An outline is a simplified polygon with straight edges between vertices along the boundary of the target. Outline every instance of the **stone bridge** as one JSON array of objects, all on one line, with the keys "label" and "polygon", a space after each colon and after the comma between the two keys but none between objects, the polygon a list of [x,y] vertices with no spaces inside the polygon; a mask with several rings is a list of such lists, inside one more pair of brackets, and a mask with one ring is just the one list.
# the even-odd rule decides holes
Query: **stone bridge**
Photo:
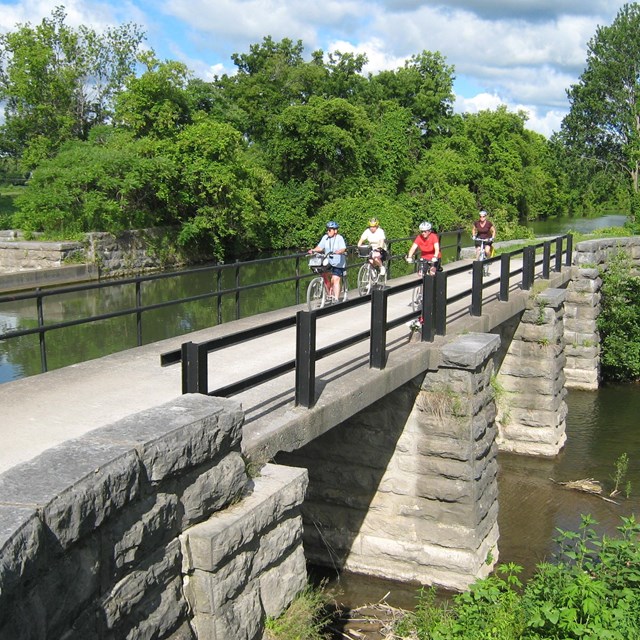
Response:
[{"label": "stone bridge", "polygon": [[[278,615],[306,582],[305,559],[370,574],[461,589],[490,571],[499,557],[497,448],[525,454],[554,456],[565,444],[566,387],[597,388],[598,380],[599,267],[623,244],[640,261],[640,238],[584,242],[577,245],[572,264],[522,290],[516,285],[505,303],[489,290],[481,317],[453,310],[446,334],[429,343],[408,341],[406,327],[390,335],[385,369],[369,370],[366,349],[357,345],[318,363],[319,398],[311,410],[294,406],[290,374],[229,399],[193,394],[180,396],[180,367],[159,368],[158,354],[179,345],[184,338],[158,343],[0,386],[4,446],[0,463],[0,638],[203,638],[256,640],[263,635],[265,615]],[[289,358],[293,339],[283,331],[282,336],[210,358],[209,378],[225,382],[272,359]],[[320,332],[328,343],[360,320],[335,317]],[[188,336],[203,341],[257,322],[251,318]],[[270,320],[292,311],[269,313]]]}]

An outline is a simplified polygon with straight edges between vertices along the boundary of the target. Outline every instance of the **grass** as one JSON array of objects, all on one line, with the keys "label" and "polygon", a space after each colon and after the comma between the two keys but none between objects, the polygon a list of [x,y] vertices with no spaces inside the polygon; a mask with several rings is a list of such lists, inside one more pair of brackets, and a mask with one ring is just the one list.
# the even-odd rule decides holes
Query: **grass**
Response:
[{"label": "grass", "polygon": [[322,583],[319,587],[309,586],[299,594],[281,616],[277,618],[267,618],[265,625],[266,636],[264,640],[326,640],[329,636],[324,630],[331,619],[328,606],[330,599]]},{"label": "grass", "polygon": [[23,187],[13,186],[4,186],[0,188],[0,229],[7,229],[12,228],[12,223],[13,215],[17,209],[15,205],[15,199],[22,191]]}]

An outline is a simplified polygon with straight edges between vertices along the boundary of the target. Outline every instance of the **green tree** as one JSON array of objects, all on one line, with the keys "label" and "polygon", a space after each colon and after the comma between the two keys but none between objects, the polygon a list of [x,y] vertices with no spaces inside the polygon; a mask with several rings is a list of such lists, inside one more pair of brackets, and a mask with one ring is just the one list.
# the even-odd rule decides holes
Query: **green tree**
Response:
[{"label": "green tree", "polygon": [[306,65],[302,57],[303,47],[302,41],[294,42],[286,38],[276,43],[269,35],[259,44],[251,45],[249,53],[231,55],[232,59],[238,70],[233,76],[222,75],[217,84],[229,95],[230,99],[238,108],[242,119],[234,124],[254,141],[264,140],[270,120],[281,113],[288,105],[304,103],[312,91],[310,85],[314,84],[313,77],[318,76],[324,79],[326,74],[323,68],[318,65]]},{"label": "green tree", "polygon": [[448,118],[452,115],[454,68],[446,63],[444,57],[438,52],[433,53],[426,50],[406,61],[404,66],[394,71],[384,71],[369,77],[369,83],[362,91],[362,103],[374,108],[382,101],[390,100],[410,111],[419,130],[428,138],[442,130]]},{"label": "green tree", "polygon": [[55,237],[67,238],[88,231],[118,231],[142,228],[170,223],[173,217],[167,201],[162,198],[162,185],[169,181],[175,170],[169,159],[160,153],[157,145],[147,138],[137,141],[130,133],[103,126],[93,128],[87,141],[68,141],[54,158],[42,162],[34,171],[25,191],[18,199],[19,210],[14,217],[17,225],[26,232],[41,231]]},{"label": "green tree", "polygon": [[619,381],[634,381],[640,379],[640,277],[633,275],[633,264],[630,257],[622,249],[609,262],[607,271],[603,275],[601,313],[596,322],[601,335],[601,364],[602,374],[605,379]]},{"label": "green tree", "polygon": [[28,24],[17,25],[17,30],[0,35],[0,100],[4,102],[5,120],[0,131],[0,143],[5,153],[21,159],[26,170],[34,168],[43,159],[52,156],[67,139],[86,139],[92,126],[106,122],[112,113],[112,102],[115,95],[134,72],[138,48],[143,39],[143,34],[135,25],[127,24],[100,34],[84,26],[76,30],[66,26],[64,8],[57,7],[49,18],[45,18],[35,28]]},{"label": "green tree", "polygon": [[213,258],[221,260],[227,255],[237,255],[268,246],[269,239],[264,233],[266,218],[264,204],[267,193],[273,183],[273,176],[255,161],[240,133],[228,124],[218,122],[211,118],[199,116],[194,123],[184,128],[168,148],[174,159],[174,166],[180,168],[179,178],[172,187],[178,199],[182,226],[179,239],[182,244],[188,246],[197,245],[200,249],[209,251]]},{"label": "green tree", "polygon": [[320,203],[339,195],[346,195],[366,184],[364,167],[371,160],[371,143],[372,126],[364,110],[343,99],[326,99],[314,97],[307,104],[288,107],[273,122],[267,154],[277,176],[284,182],[291,180],[301,183],[309,181],[313,184]]},{"label": "green tree", "polygon": [[158,138],[172,137],[182,128],[191,122],[193,100],[197,98],[187,90],[190,74],[185,64],[173,61],[161,62],[157,60],[153,53],[145,53],[140,57],[147,69],[138,77],[128,78],[126,89],[117,96],[115,111],[115,122],[130,130],[137,136],[150,136]]},{"label": "green tree", "polygon": [[640,67],[640,5],[633,3],[623,5],[611,26],[599,26],[594,37],[588,42],[586,67],[577,84],[571,86],[567,93],[570,103],[570,111],[563,121],[561,131],[562,139],[572,153],[577,162],[590,162],[599,170],[613,170],[627,175],[633,198],[633,215],[640,222],[640,202],[639,189],[640,167]]}]

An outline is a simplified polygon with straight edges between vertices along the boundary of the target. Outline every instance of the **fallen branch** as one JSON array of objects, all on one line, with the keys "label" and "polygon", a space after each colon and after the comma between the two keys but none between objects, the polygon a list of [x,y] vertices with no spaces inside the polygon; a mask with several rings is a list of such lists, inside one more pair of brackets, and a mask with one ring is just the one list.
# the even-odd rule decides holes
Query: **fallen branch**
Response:
[{"label": "fallen branch", "polygon": [[603,500],[615,504],[619,504],[618,502],[602,495],[603,490],[599,481],[589,478],[579,480],[564,482],[557,481],[552,478],[549,479],[556,484],[567,487],[567,488],[599,496]]}]

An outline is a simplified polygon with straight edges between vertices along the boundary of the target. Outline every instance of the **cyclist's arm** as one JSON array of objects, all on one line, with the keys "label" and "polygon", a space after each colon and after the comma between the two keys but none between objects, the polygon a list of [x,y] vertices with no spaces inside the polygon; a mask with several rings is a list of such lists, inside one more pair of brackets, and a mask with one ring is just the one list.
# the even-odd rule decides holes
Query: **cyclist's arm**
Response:
[{"label": "cyclist's arm", "polygon": [[357,244],[358,247],[362,246],[365,242],[367,236],[367,232],[365,229],[365,232],[363,232]]},{"label": "cyclist's arm", "polygon": [[338,248],[333,250],[332,253],[338,255],[344,254],[347,250],[346,243],[343,237],[341,236],[340,235],[340,239],[338,242],[339,246]]},{"label": "cyclist's arm", "polygon": [[440,246],[439,241],[435,241],[433,246],[434,250],[434,257],[437,258],[440,254]]},{"label": "cyclist's arm", "polygon": [[408,253],[407,256],[408,259],[412,259],[415,253],[418,249],[419,248],[417,244],[414,242],[410,248]]}]

